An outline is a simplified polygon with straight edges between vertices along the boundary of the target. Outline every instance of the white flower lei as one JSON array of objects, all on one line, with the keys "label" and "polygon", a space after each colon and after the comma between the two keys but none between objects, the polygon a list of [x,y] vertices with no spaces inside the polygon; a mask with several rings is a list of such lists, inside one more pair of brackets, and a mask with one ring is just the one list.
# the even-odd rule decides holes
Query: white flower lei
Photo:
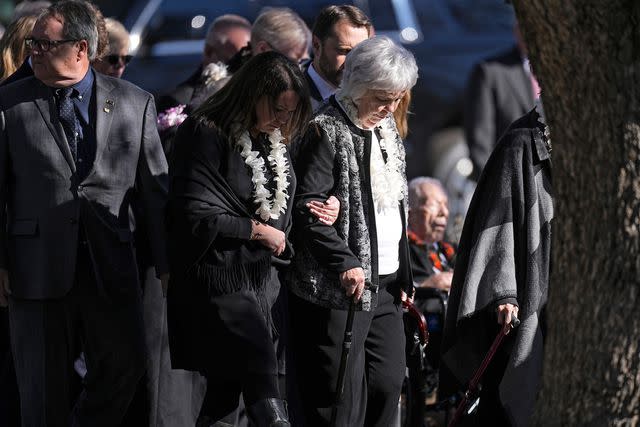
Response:
[{"label": "white flower lei", "polygon": [[208,64],[203,70],[201,76],[206,86],[210,86],[222,79],[228,77],[228,72],[227,65],[221,62]]},{"label": "white flower lei", "polygon": [[[392,118],[387,117],[382,122],[380,126],[380,134],[382,138],[379,142],[380,148],[385,151],[387,155],[387,159],[386,164],[381,157],[376,161],[372,161],[370,167],[372,194],[376,208],[380,211],[390,208],[396,208],[398,204],[404,197],[403,189],[404,187],[404,180],[402,175],[403,163],[398,152],[398,148],[396,140],[396,133],[391,127],[389,123]],[[380,166],[384,164],[384,168]]]},{"label": "white flower lei", "polygon": [[263,158],[259,156],[259,152],[251,150],[252,146],[248,131],[243,132],[237,142],[241,149],[241,155],[246,163],[252,169],[252,181],[254,185],[254,202],[260,206],[255,213],[259,215],[262,220],[266,222],[270,219],[278,219],[286,210],[288,195],[287,190],[289,182],[289,166],[286,156],[286,147],[282,142],[284,138],[278,128],[268,136],[271,149],[267,159],[275,175],[276,188],[274,196],[265,186],[267,180],[265,176],[265,163]]}]

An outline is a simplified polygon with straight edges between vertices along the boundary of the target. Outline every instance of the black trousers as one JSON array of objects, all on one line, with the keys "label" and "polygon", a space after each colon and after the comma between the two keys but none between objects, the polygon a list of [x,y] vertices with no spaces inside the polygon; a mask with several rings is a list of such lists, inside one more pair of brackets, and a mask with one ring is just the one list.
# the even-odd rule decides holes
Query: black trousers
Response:
[{"label": "black trousers", "polygon": [[20,425],[20,409],[14,364],[10,345],[8,311],[6,308],[0,308],[0,426],[14,427]]},{"label": "black trousers", "polygon": [[[62,298],[47,300],[25,300],[11,297],[9,307],[11,338],[21,404],[22,427],[95,426],[115,427],[119,425],[134,395],[137,385],[145,370],[146,355],[143,331],[141,293],[139,286],[117,289],[117,297],[97,288],[86,244],[79,244],[75,284],[70,292]],[[79,378],[72,367],[81,350],[84,352],[88,372],[79,391],[73,387]]]},{"label": "black trousers", "polygon": [[[378,306],[371,312],[357,311],[354,317],[353,335],[345,383],[343,403],[338,411],[338,426],[391,426],[395,415],[405,373],[405,338],[402,311],[394,275],[381,278]],[[293,424],[297,426],[329,426],[341,355],[347,312],[321,307],[290,293],[289,302],[291,318],[291,353],[295,370],[296,391],[300,401],[293,408]]]},{"label": "black trousers", "polygon": [[[241,393],[247,408],[265,398],[280,398],[279,383],[279,369],[276,350],[277,344],[254,291],[242,290],[231,294],[212,297],[209,302],[210,316],[207,327],[212,345],[208,354],[208,366],[203,367],[201,372],[207,379],[207,389],[200,413],[200,418],[207,417],[212,420],[226,420],[235,419],[235,412],[238,406]],[[268,305],[273,307],[280,288],[276,269],[272,269],[272,279],[267,293]]]}]

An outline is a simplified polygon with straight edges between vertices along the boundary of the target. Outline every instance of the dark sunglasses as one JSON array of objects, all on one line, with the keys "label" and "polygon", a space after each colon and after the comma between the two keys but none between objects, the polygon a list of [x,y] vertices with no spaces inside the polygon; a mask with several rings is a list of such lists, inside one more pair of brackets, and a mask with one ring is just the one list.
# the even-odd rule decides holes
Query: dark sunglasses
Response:
[{"label": "dark sunglasses", "polygon": [[47,52],[61,44],[72,42],[76,42],[80,40],[75,39],[53,40],[41,39],[37,39],[30,37],[25,39],[26,46],[29,50],[36,49],[43,52]]},{"label": "dark sunglasses", "polygon": [[103,59],[107,62],[112,65],[116,65],[118,64],[121,59],[123,63],[125,65],[127,65],[132,59],[132,55],[106,55]]}]

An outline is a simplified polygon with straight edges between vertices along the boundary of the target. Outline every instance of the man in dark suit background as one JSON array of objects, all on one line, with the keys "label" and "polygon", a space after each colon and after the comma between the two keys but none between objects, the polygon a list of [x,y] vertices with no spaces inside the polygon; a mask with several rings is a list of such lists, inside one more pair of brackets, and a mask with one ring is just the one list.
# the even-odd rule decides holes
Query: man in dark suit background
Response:
[{"label": "man in dark suit background", "polygon": [[302,67],[310,89],[312,106],[314,111],[327,99],[334,94],[340,84],[346,55],[359,43],[372,35],[373,29],[371,21],[361,10],[354,6],[348,5],[332,6],[323,8],[316,18],[312,32],[312,43],[314,58]]},{"label": "man in dark suit background", "polygon": [[464,107],[464,126],[466,138],[474,168],[471,177],[477,181],[486,163],[498,140],[506,130],[512,122],[532,110],[539,95],[539,89],[536,81],[529,67],[529,63],[526,57],[526,48],[516,24],[514,28],[517,44],[510,50],[476,64],[468,81]]},{"label": "man in dark suit background", "polygon": [[158,99],[157,106],[159,112],[178,105],[188,105],[193,98],[197,88],[203,84],[202,74],[204,67],[211,63],[221,62],[226,64],[240,49],[248,45],[251,37],[251,23],[246,19],[238,15],[226,14],[215,19],[209,27],[205,40],[202,62],[195,72],[186,80]]},{"label": "man in dark suit background", "polygon": [[[29,41],[34,75],[0,88],[0,304],[9,306],[12,346],[22,407],[22,426],[118,426],[144,371],[145,355],[140,290],[128,214],[134,187],[147,216],[157,272],[165,287],[168,279],[163,214],[167,191],[166,182],[167,167],[155,125],[156,115],[152,96],[131,84],[97,74],[89,67],[98,45],[97,14],[87,2],[72,0],[55,3],[39,18]],[[88,371],[83,390],[77,400],[70,386],[74,360],[81,346],[85,353]]]}]

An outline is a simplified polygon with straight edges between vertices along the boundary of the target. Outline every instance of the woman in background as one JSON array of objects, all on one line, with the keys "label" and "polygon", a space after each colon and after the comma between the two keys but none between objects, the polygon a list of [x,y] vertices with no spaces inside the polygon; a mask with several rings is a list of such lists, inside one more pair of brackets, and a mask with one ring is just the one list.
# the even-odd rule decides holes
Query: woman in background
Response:
[{"label": "woman in background", "polygon": [[412,98],[411,91],[406,91],[403,97],[400,101],[397,108],[393,113],[393,116],[395,121],[399,136],[404,140],[407,136],[409,132],[408,123],[409,110]]},{"label": "woman in background", "polygon": [[18,19],[10,24],[0,41],[0,50],[1,54],[0,69],[0,81],[4,80],[16,71],[23,63],[29,54],[25,43],[25,39],[30,36],[34,25],[36,21],[36,16],[30,15]]},{"label": "woman in background", "polygon": [[93,61],[92,65],[96,71],[109,76],[117,78],[121,78],[125,70],[126,66],[133,57],[129,54],[129,34],[123,25],[117,20],[110,18],[106,18],[105,23],[108,39],[108,52],[103,56],[99,57]]}]

